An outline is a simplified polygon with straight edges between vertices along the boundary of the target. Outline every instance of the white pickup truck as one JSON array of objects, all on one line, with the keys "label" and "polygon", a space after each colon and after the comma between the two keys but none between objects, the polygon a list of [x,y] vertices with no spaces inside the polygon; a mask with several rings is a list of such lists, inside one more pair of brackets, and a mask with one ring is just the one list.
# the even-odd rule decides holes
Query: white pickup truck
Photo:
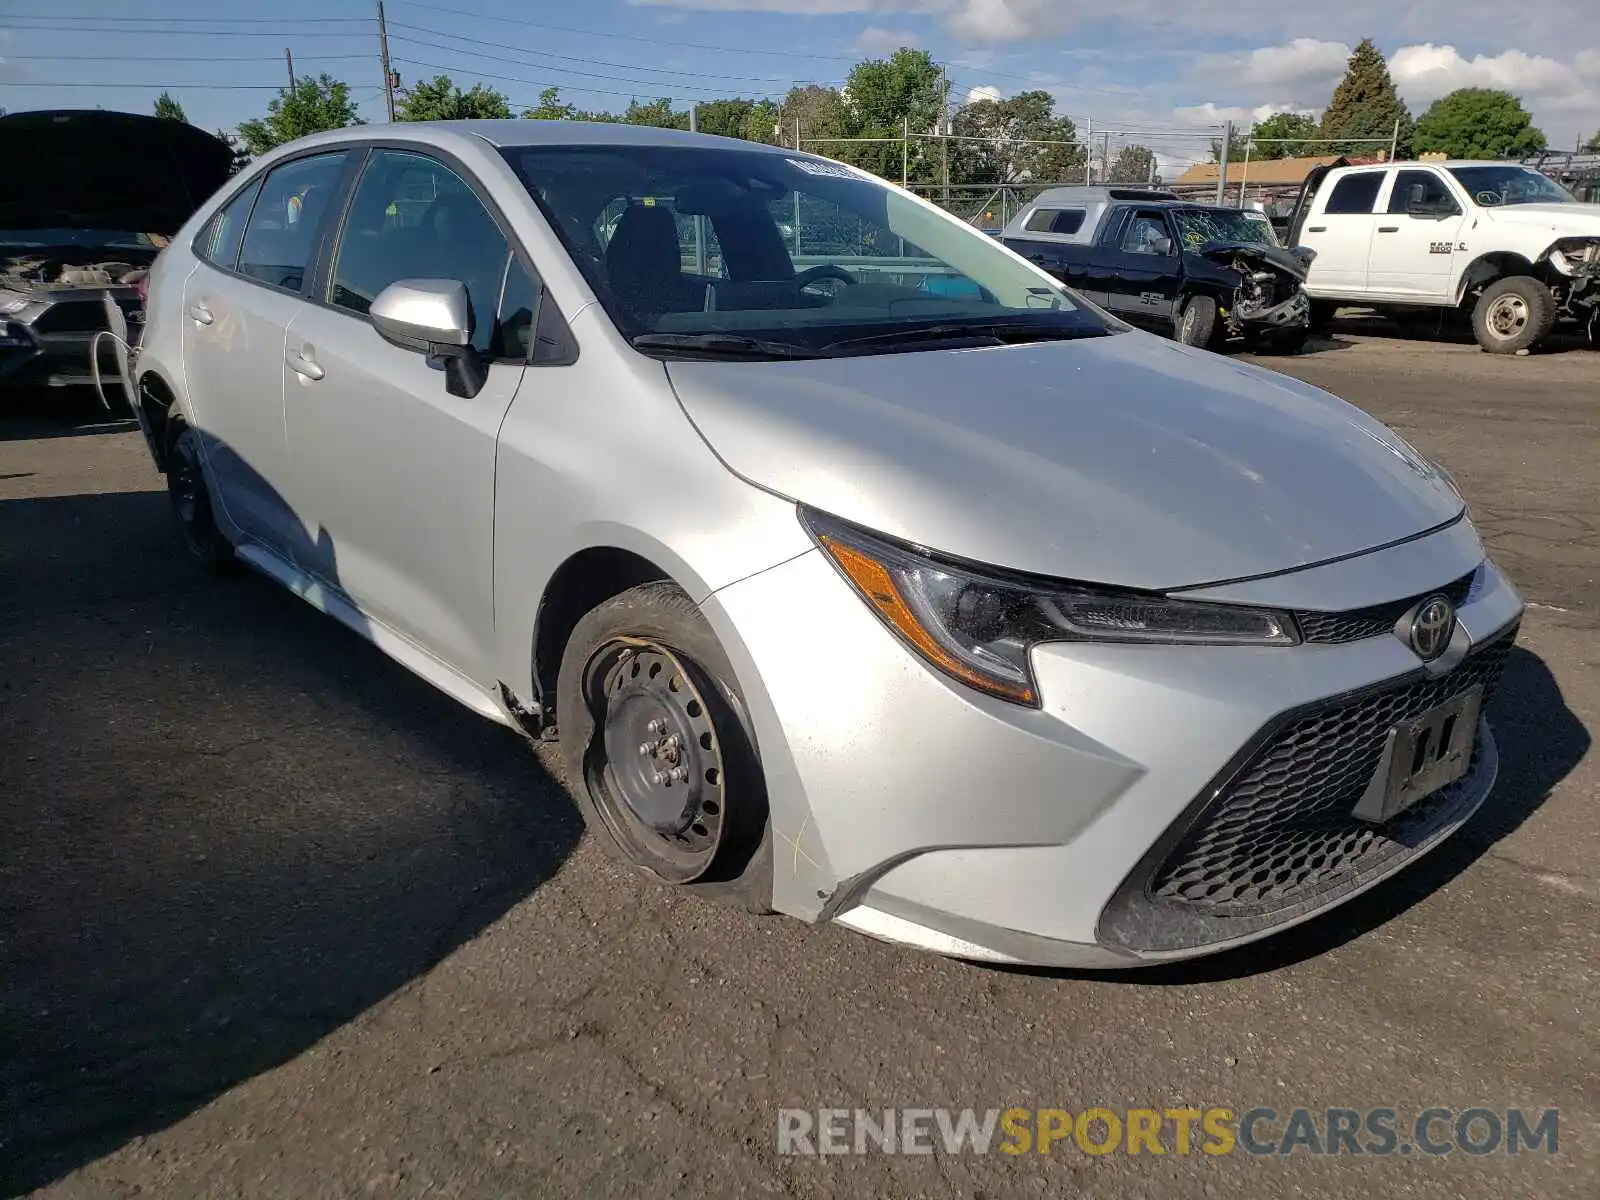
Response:
[{"label": "white pickup truck", "polygon": [[1304,287],[1312,302],[1314,324],[1326,320],[1339,305],[1371,307],[1405,320],[1450,310],[1470,313],[1476,339],[1487,352],[1514,353],[1534,348],[1561,321],[1578,322],[1600,337],[1600,204],[1581,203],[1553,181],[1529,167],[1505,162],[1431,161],[1355,166],[1336,164],[1316,168],[1306,180],[1291,218],[1288,243],[1308,246],[1317,252]]}]

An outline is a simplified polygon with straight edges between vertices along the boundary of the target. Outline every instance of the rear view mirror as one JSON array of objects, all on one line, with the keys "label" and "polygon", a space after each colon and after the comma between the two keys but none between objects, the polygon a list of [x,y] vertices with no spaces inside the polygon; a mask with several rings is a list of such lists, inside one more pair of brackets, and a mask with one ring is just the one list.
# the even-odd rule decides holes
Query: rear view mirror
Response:
[{"label": "rear view mirror", "polygon": [[371,303],[368,315],[379,335],[396,345],[427,354],[429,365],[444,369],[448,394],[469,399],[480,392],[487,378],[487,364],[472,345],[473,319],[468,291],[460,281],[444,279],[403,279],[388,285]]}]

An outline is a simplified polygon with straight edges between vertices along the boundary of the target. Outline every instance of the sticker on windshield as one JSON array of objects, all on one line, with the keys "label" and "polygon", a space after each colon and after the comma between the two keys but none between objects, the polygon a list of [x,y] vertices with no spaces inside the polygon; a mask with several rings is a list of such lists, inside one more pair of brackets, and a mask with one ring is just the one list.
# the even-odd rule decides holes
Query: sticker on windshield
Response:
[{"label": "sticker on windshield", "polygon": [[822,160],[808,160],[793,158],[786,158],[789,164],[813,176],[848,179],[853,180],[857,178],[852,169],[846,166]]}]

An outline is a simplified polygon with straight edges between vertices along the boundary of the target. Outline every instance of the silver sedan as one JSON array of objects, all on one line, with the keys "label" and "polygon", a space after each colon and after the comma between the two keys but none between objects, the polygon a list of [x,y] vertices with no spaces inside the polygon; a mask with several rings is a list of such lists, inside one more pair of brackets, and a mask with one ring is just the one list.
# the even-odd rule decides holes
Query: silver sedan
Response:
[{"label": "silver sedan", "polygon": [[242,563],[276,580],[485,717],[561,743],[571,790],[598,840],[665,883],[951,955],[991,961],[1110,967],[1199,955],[1263,937],[1333,907],[1396,871],[1455,831],[1490,794],[1498,755],[1484,716],[1523,607],[1485,552],[1450,477],[1377,422],[1311,386],[1130,330],[998,243],[918,197],[847,166],[782,148],[627,126],[512,121],[360,127],[301,140],[264,157],[201,208],[156,264],[133,376],[141,419],[192,556],[218,570]]}]

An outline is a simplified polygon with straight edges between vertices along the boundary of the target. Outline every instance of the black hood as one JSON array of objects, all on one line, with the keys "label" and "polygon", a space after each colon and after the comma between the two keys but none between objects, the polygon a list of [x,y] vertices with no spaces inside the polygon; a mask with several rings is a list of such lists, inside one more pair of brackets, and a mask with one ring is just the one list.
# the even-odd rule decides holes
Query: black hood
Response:
[{"label": "black hood", "polygon": [[1305,281],[1315,252],[1307,247],[1284,248],[1255,243],[1211,241],[1192,251],[1225,267],[1237,259],[1251,260],[1285,271],[1298,280]]},{"label": "black hood", "polygon": [[0,162],[6,185],[0,189],[0,229],[78,228],[174,234],[195,210],[225,182],[231,172],[232,149],[219,138],[185,122],[136,114],[96,110],[27,111],[0,117]]}]

